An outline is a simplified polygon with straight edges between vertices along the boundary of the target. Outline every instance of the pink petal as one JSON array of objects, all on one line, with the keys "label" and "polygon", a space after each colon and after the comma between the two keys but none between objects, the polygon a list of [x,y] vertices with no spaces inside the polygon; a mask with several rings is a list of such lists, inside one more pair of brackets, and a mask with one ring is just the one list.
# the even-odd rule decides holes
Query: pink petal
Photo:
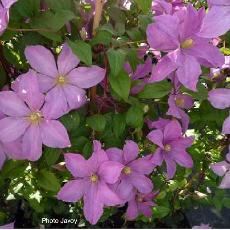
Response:
[{"label": "pink petal", "polygon": [[133,192],[134,188],[132,184],[131,184],[129,179],[127,178],[129,177],[123,177],[119,185],[118,186],[116,191],[119,196],[120,197],[124,200],[129,200],[132,195],[133,195],[134,191]]},{"label": "pink petal", "polygon": [[151,161],[145,158],[138,158],[140,159],[135,160],[128,165],[128,166],[132,168],[132,170],[138,173],[142,174],[146,174],[146,175],[150,174],[153,170],[154,166],[152,162],[151,164]]},{"label": "pink petal", "polygon": [[25,104],[19,97],[17,94],[12,91],[4,91],[0,92],[0,108],[1,112],[9,116],[22,117],[28,115],[29,112],[30,114],[30,111]]},{"label": "pink petal", "polygon": [[126,164],[127,163],[128,163],[134,160],[138,157],[139,152],[139,148],[137,144],[133,141],[129,140],[126,140],[123,150],[123,154],[124,154],[123,156]]},{"label": "pink petal", "polygon": [[230,169],[230,165],[225,161],[221,161],[221,162],[211,164],[210,167],[213,172],[219,176],[224,176],[225,173]]},{"label": "pink petal", "polygon": [[177,148],[177,150],[175,151],[172,150],[173,154],[172,153],[173,157],[173,158],[177,163],[183,167],[190,168],[194,167],[193,166],[193,162],[192,158],[187,152],[182,149]]},{"label": "pink petal", "polygon": [[[45,100],[46,101],[44,105],[42,110],[43,114],[46,119],[57,119],[65,114],[69,112],[67,101],[63,90],[62,87],[57,86],[47,93]],[[58,97],[58,101],[57,99]]]},{"label": "pink petal", "polygon": [[4,147],[8,157],[11,159],[18,160],[25,160],[27,158],[26,153],[23,152],[22,147],[22,138],[20,138],[12,142],[4,143]]},{"label": "pink petal", "polygon": [[21,98],[25,101],[32,110],[39,110],[43,104],[44,102],[44,98],[45,96],[41,93],[40,93],[37,76],[35,72],[33,70],[29,70],[27,73],[20,76],[20,81],[18,87],[18,92],[17,92]]},{"label": "pink petal", "polygon": [[105,75],[105,70],[97,66],[93,66],[91,67],[80,67],[73,70],[68,74],[68,78],[70,83],[79,87],[80,88],[89,88],[96,85],[102,81],[104,79]]},{"label": "pink petal", "polygon": [[153,155],[151,159],[151,162],[156,165],[161,166],[163,161],[163,154],[161,149],[159,147]]},{"label": "pink petal", "polygon": [[1,0],[2,4],[4,7],[4,8],[8,9],[18,0]]},{"label": "pink petal", "polygon": [[133,220],[137,218],[138,216],[138,211],[137,204],[135,200],[136,199],[132,199],[132,200],[128,202],[128,207],[125,215],[126,217],[126,219],[131,220]]},{"label": "pink petal", "polygon": [[56,148],[61,148],[70,147],[71,145],[66,129],[59,121],[53,120],[44,120],[41,124],[40,126],[41,130],[42,143],[49,147]]},{"label": "pink petal", "polygon": [[84,195],[84,214],[86,218],[91,224],[95,225],[103,214],[103,203],[100,198],[100,193],[98,189],[98,185],[96,184],[91,184],[89,188],[86,191]]},{"label": "pink petal", "polygon": [[164,148],[163,143],[163,134],[161,130],[154,130],[150,132],[147,136],[148,139],[155,144],[161,147],[162,148]]},{"label": "pink petal", "polygon": [[62,48],[62,50],[59,56],[58,57],[57,63],[58,67],[58,72],[59,70],[60,75],[65,75],[67,74],[78,65],[80,61],[76,55],[75,56],[69,46],[65,43]]},{"label": "pink petal", "polygon": [[222,133],[225,134],[230,134],[230,115],[224,122],[223,124]]},{"label": "pink petal", "polygon": [[19,118],[7,117],[0,120],[0,140],[3,142],[11,142],[19,138],[25,131],[29,124],[25,118]]},{"label": "pink petal", "polygon": [[57,195],[57,199],[62,200],[66,202],[76,202],[80,200],[83,197],[85,190],[86,181],[83,179],[79,179],[77,180],[72,180],[66,183],[61,189],[58,193]]},{"label": "pink petal", "polygon": [[116,148],[110,148],[106,150],[106,153],[109,159],[109,160],[118,162],[124,164],[123,153],[124,152],[120,149]]},{"label": "pink petal", "polygon": [[91,169],[88,166],[87,162],[82,155],[78,154],[70,153],[68,153],[64,155],[67,169],[69,170],[74,177],[85,177],[90,175],[90,173]]},{"label": "pink petal", "polygon": [[39,86],[41,92],[44,93],[48,92],[50,90],[54,87],[55,87],[56,81],[55,83],[55,79],[46,75],[41,74],[37,73]]},{"label": "pink petal", "polygon": [[121,172],[124,167],[125,166],[118,162],[109,161],[105,161],[107,162],[104,162],[100,165],[98,174],[99,174],[101,179],[105,181],[106,183],[113,184],[117,182],[120,176]]},{"label": "pink petal", "polygon": [[0,170],[1,170],[6,159],[6,157],[3,147],[3,146],[0,142]]},{"label": "pink petal", "polygon": [[220,109],[224,109],[230,107],[230,89],[214,89],[209,92],[209,94],[208,99],[212,105],[214,107]]},{"label": "pink petal", "polygon": [[147,27],[147,39],[149,44],[151,48],[153,48],[157,50],[166,51],[177,49],[179,45],[178,37],[179,25],[179,21],[177,17],[172,15],[162,15],[154,18],[155,22],[151,24]]},{"label": "pink petal", "polygon": [[22,146],[23,150],[23,153],[25,153],[26,159],[33,161],[36,161],[41,157],[42,153],[42,141],[40,131],[40,129],[38,125],[30,125],[30,126],[26,131],[23,137],[23,142]]},{"label": "pink petal", "polygon": [[176,70],[177,67],[173,61],[166,55],[165,56],[161,58],[159,62],[153,67],[151,76],[149,80],[149,82],[154,82],[161,81],[166,78],[169,74]]},{"label": "pink petal", "polygon": [[46,48],[42,46],[38,45],[35,46],[27,46],[25,50],[25,55],[27,59],[27,60],[33,69],[40,73],[54,78],[55,77],[59,76],[58,72],[53,54]]},{"label": "pink petal", "polygon": [[139,212],[140,212],[145,216],[150,218],[152,215],[152,207],[143,203],[140,203],[138,206]]},{"label": "pink petal", "polygon": [[180,137],[181,137],[182,133],[182,129],[180,124],[177,120],[173,120],[165,126],[164,131],[164,141],[166,141],[166,142],[174,140]]},{"label": "pink petal", "polygon": [[63,86],[63,89],[69,109],[75,109],[79,108],[85,104],[86,102],[86,94],[85,90],[82,89],[76,86],[72,86],[74,85],[66,84],[68,85]]},{"label": "pink petal", "polygon": [[226,189],[230,188],[230,171],[228,171],[225,175],[221,182],[220,186],[218,187],[222,189]]},{"label": "pink petal", "polygon": [[183,65],[181,66],[177,69],[176,74],[180,82],[187,88],[193,91],[196,91],[196,87],[199,77],[201,74],[202,73],[201,68],[199,64],[195,58],[191,56],[185,55],[184,56]]},{"label": "pink petal", "polygon": [[104,181],[102,181],[98,184],[98,188],[100,192],[100,199],[103,203],[104,205],[109,206],[114,206],[122,203],[123,202],[114,191],[112,191]]},{"label": "pink petal", "polygon": [[228,6],[213,6],[208,12],[203,21],[203,23],[200,31],[198,35],[202,37],[209,38],[215,38],[224,34],[229,30],[230,26],[230,16],[229,18],[230,12],[230,7]]},{"label": "pink petal", "polygon": [[1,226],[0,225],[0,229],[14,229],[14,222],[8,224]]},{"label": "pink petal", "polygon": [[167,168],[167,179],[172,179],[174,177],[176,170],[176,163],[168,157],[166,158],[165,156],[165,160]]},{"label": "pink petal", "polygon": [[141,193],[146,194],[151,192],[153,188],[153,185],[151,180],[145,176],[140,174],[134,173],[132,173],[132,175],[130,177],[131,182],[134,187]]}]

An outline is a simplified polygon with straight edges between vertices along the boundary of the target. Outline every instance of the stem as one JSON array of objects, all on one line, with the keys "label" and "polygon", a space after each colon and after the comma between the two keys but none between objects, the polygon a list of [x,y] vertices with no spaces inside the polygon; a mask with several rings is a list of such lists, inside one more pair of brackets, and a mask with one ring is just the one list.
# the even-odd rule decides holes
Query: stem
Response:
[{"label": "stem", "polygon": [[53,31],[48,29],[42,28],[14,28],[8,27],[7,29],[11,31],[22,32],[35,32],[33,31],[37,32],[35,31],[48,32],[55,32]]},{"label": "stem", "polygon": [[[93,35],[97,34],[96,33],[96,29],[99,27],[102,15],[103,8],[105,0],[96,0],[95,14],[93,24]],[[91,93],[91,100],[94,100],[96,96],[97,87],[95,86],[93,87],[92,87],[90,91]]]}]

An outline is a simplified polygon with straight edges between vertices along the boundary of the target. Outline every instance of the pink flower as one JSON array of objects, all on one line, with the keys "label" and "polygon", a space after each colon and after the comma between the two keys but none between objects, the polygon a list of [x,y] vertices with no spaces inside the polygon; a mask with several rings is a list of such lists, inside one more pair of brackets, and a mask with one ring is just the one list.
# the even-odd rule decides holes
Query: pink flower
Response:
[{"label": "pink flower", "polygon": [[147,36],[148,42],[151,48],[167,53],[153,68],[151,77],[149,81],[154,82],[163,80],[176,70],[176,76],[182,85],[194,91],[196,90],[196,86],[200,75],[202,71],[200,65],[203,65],[207,67],[219,67],[223,65],[224,61],[224,56],[220,53],[218,48],[212,45],[210,42],[211,37],[205,38],[199,35],[205,14],[204,8],[197,11],[190,3],[187,8],[182,8],[172,15],[163,15],[155,17],[155,22],[149,25],[147,29]]},{"label": "pink flower", "polygon": [[91,157],[87,161],[79,154],[75,154],[71,153],[65,154],[65,160],[67,169],[69,170],[74,177],[74,179],[68,182],[62,187],[57,196],[61,200],[68,202],[75,202],[79,200],[83,197],[84,203],[84,214],[87,220],[92,224],[96,224],[103,213],[103,206],[114,206],[119,204],[123,201],[109,188],[109,185],[116,183],[118,180],[121,172],[124,166],[118,162],[110,161],[108,157],[103,149],[101,149],[101,145],[99,141],[94,141],[94,151]]},{"label": "pink flower", "polygon": [[7,27],[9,20],[9,11],[10,7],[18,0],[1,0],[0,7],[0,34],[1,36]]},{"label": "pink flower", "polygon": [[34,70],[35,69],[38,73],[38,80],[40,89],[43,93],[47,93],[45,100],[48,103],[51,110],[58,111],[62,114],[69,111],[69,110],[78,108],[86,102],[85,89],[89,88],[97,84],[102,81],[105,76],[105,70],[97,66],[87,67],[80,67],[76,68],[80,61],[72,52],[68,45],[64,44],[61,52],[57,60],[57,66],[54,58],[52,54],[49,50],[44,47],[39,45],[33,46],[28,46],[25,51],[26,58]]},{"label": "pink flower", "polygon": [[146,122],[148,126],[149,129],[161,129],[163,130],[166,125],[172,121],[168,119],[159,118],[157,121],[146,120]]},{"label": "pink flower", "polygon": [[[221,109],[229,108],[230,106],[230,89],[228,89],[222,88],[224,89],[218,88],[220,89],[214,89],[209,92],[208,99],[212,105],[212,106],[216,108]],[[230,134],[230,116],[228,116],[224,122],[222,130],[223,135],[224,134]]]},{"label": "pink flower", "polygon": [[157,192],[152,192],[148,194],[146,194],[136,193],[133,197],[128,203],[128,207],[125,215],[128,220],[133,220],[137,218],[139,214],[142,214],[147,217],[151,217],[152,215],[152,207],[156,205],[153,201],[153,200],[156,196],[159,193]]},{"label": "pink flower", "polygon": [[192,229],[211,229],[211,228],[209,224],[204,224],[202,223],[201,225],[197,226],[193,226]]},{"label": "pink flower", "polygon": [[151,131],[147,136],[149,140],[158,146],[157,150],[153,155],[151,159],[152,163],[157,164],[155,165],[161,166],[164,159],[167,167],[167,173],[168,179],[172,179],[175,174],[176,170],[176,162],[183,167],[189,168],[193,167],[193,161],[190,155],[186,152],[186,148],[192,145],[193,138],[189,137],[182,137],[182,130],[180,125],[178,121],[173,120],[165,126],[163,130],[159,129]]},{"label": "pink flower", "polygon": [[223,177],[223,178],[219,187],[220,188],[225,189],[230,188],[230,145],[229,148],[229,152],[226,156],[226,160],[228,161],[223,161],[216,163],[211,164],[210,167],[214,173],[218,175],[219,176]]},{"label": "pink flower", "polygon": [[134,194],[137,189],[140,193],[146,194],[151,192],[153,188],[152,181],[145,176],[150,174],[153,170],[154,166],[147,157],[137,158],[138,156],[139,150],[138,146],[135,142],[131,141],[126,141],[123,150],[116,148],[109,148],[106,152],[110,160],[115,161],[121,163],[124,167],[120,179],[114,188],[117,194],[125,201],[130,199]]},{"label": "pink flower", "polygon": [[1,226],[0,225],[0,229],[14,229],[14,222],[8,224]]},{"label": "pink flower", "polygon": [[69,147],[70,145],[69,137],[65,128],[57,119],[59,115],[52,113],[44,102],[44,96],[39,90],[36,73],[31,70],[28,73],[21,76],[21,80],[18,89],[18,93],[11,91],[6,91],[0,92],[0,111],[6,115],[6,117],[0,120],[0,139],[4,144],[15,141],[21,138],[22,144],[22,154],[28,159],[34,161],[39,159],[42,153],[42,144],[43,144],[49,147],[58,148],[62,148]]}]

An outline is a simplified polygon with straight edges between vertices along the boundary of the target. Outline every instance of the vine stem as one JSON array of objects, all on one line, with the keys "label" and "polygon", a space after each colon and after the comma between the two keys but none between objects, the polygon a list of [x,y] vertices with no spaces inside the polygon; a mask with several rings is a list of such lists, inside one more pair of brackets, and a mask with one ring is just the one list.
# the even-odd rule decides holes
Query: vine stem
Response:
[{"label": "vine stem", "polygon": [[[97,34],[96,33],[97,28],[99,27],[102,15],[103,8],[105,1],[106,0],[96,0],[95,9],[95,14],[93,24],[93,35]],[[91,95],[91,100],[94,100],[96,96],[97,87],[95,86],[93,87],[92,87],[90,91]]]},{"label": "vine stem", "polygon": [[55,32],[53,31],[48,29],[42,28],[15,28],[7,27],[7,29],[11,31],[22,32],[34,32],[38,31],[45,32]]}]

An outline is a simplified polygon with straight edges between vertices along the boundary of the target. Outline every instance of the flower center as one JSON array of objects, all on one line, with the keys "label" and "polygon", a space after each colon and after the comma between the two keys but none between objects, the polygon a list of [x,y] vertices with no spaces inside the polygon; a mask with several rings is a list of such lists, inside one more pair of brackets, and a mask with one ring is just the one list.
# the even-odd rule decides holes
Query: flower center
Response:
[{"label": "flower center", "polygon": [[184,99],[182,98],[176,98],[175,102],[177,106],[182,107],[184,106]]},{"label": "flower center", "polygon": [[137,197],[137,201],[139,202],[143,202],[143,197],[139,195]]},{"label": "flower center", "polygon": [[29,121],[34,124],[35,124],[39,123],[42,118],[42,115],[40,111],[36,111],[38,112],[32,112],[29,116]]},{"label": "flower center", "polygon": [[58,76],[56,80],[56,82],[58,85],[62,85],[66,84],[67,80],[66,80],[65,76]]},{"label": "flower center", "polygon": [[213,74],[213,78],[217,78],[220,77],[221,73],[220,72],[216,72]]},{"label": "flower center", "polygon": [[194,44],[194,43],[193,39],[189,38],[191,39],[187,39],[181,43],[181,48],[186,49],[191,48]]},{"label": "flower center", "polygon": [[96,183],[98,180],[98,176],[94,174],[93,173],[90,177],[90,181],[93,183]]},{"label": "flower center", "polygon": [[171,150],[171,145],[167,144],[164,146],[164,149],[166,152],[170,152]]},{"label": "flower center", "polygon": [[123,172],[124,174],[128,175],[132,173],[132,171],[130,167],[124,167]]}]

